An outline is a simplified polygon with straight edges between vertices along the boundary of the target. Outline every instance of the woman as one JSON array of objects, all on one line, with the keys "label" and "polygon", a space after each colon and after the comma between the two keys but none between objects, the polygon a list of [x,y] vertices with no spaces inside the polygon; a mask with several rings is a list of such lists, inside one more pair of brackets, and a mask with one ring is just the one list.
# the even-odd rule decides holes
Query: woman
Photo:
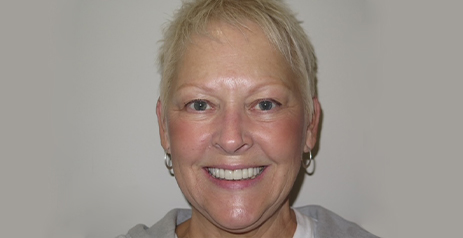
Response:
[{"label": "woman", "polygon": [[160,54],[161,95],[156,107],[162,146],[166,154],[166,166],[175,177],[181,190],[191,205],[191,210],[173,210],[151,228],[139,225],[131,229],[126,238],[159,237],[375,237],[358,226],[343,219],[323,208],[314,205],[292,210],[289,204],[289,194],[301,166],[307,167],[307,162],[302,161],[303,153],[311,154],[311,150],[316,144],[321,107],[316,96],[315,84],[317,67],[313,48],[295,17],[284,4],[276,0],[198,0],[184,3],[167,29]]}]

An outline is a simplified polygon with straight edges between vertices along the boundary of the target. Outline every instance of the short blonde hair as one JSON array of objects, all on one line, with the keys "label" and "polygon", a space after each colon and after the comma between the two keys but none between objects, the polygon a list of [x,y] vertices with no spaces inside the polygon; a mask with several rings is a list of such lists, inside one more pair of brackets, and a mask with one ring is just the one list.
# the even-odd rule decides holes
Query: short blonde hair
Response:
[{"label": "short blonde hair", "polygon": [[178,65],[193,34],[207,34],[207,27],[213,21],[220,21],[241,28],[247,28],[244,22],[249,21],[256,23],[263,31],[269,40],[283,55],[297,77],[297,83],[300,87],[306,110],[309,114],[309,122],[313,113],[313,102],[312,98],[316,96],[316,86],[317,62],[313,47],[303,29],[293,13],[281,0],[192,0],[184,1],[182,6],[174,15],[174,19],[167,26],[164,31],[164,37],[159,54],[159,71],[161,75],[160,90],[160,97],[164,111],[169,98],[172,82],[176,77]]}]

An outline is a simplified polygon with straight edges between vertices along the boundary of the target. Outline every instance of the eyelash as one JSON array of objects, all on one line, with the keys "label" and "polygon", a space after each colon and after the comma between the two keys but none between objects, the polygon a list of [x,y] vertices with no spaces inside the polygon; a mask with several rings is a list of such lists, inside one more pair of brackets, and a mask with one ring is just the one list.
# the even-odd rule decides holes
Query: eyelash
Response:
[{"label": "eyelash", "polygon": [[[282,105],[281,103],[275,100],[267,98],[263,99],[258,100],[252,108],[255,109],[262,111],[268,111],[272,110],[276,107],[278,107]],[[256,107],[260,107],[260,103],[262,103],[263,102],[270,102],[275,105],[273,106],[272,107],[272,108],[268,110],[264,110],[260,108],[256,108]]]},{"label": "eyelash", "polygon": [[[211,108],[211,103],[209,101],[202,99],[195,99],[191,101],[190,101],[185,104],[185,107],[187,110],[190,109],[197,112],[204,111],[205,111]],[[204,103],[206,104],[206,108],[203,110],[198,110],[195,108],[192,108],[192,106],[194,107],[194,103],[198,103],[199,102]]]},{"label": "eyelash", "polygon": [[[274,110],[275,107],[278,107],[282,105],[281,103],[275,100],[267,98],[263,99],[261,99],[256,101],[252,106],[251,109],[256,110],[263,111],[267,111]],[[205,110],[210,110],[211,108],[212,107],[210,102],[206,100],[202,99],[195,99],[186,103],[185,102],[185,107],[187,110],[190,109],[196,112],[207,111]],[[266,110],[260,108],[260,103],[262,103],[263,102],[270,102],[273,104],[271,109]],[[194,104],[199,102],[204,103],[206,104],[206,108],[202,110],[198,110],[198,109],[194,107]]]}]

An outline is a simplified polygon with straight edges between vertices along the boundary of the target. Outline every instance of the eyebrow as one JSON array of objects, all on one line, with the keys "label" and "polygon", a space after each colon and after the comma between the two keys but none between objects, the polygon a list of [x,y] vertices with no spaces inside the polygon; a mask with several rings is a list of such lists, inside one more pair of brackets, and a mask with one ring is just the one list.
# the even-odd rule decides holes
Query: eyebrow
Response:
[{"label": "eyebrow", "polygon": [[[270,77],[265,77],[265,79],[268,79],[272,81],[270,82],[266,81],[268,80],[263,80],[263,82],[253,86],[250,90],[251,93],[257,91],[261,88],[271,86],[282,86],[291,91],[291,87],[287,84],[289,80],[278,79]],[[177,91],[183,90],[185,88],[194,88],[199,89],[203,91],[210,92],[216,90],[212,87],[210,87],[205,84],[201,84],[195,83],[186,82],[178,87],[176,90]]]},{"label": "eyebrow", "polygon": [[205,91],[210,91],[214,90],[212,88],[207,86],[203,84],[186,83],[184,84],[183,84],[176,89],[176,91],[178,91],[182,90],[186,88],[195,88]]}]

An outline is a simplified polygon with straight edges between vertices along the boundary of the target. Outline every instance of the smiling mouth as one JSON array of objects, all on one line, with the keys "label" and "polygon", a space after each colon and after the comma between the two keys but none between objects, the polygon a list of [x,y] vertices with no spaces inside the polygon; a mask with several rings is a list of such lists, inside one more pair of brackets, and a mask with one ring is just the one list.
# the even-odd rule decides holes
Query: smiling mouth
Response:
[{"label": "smiling mouth", "polygon": [[207,168],[207,170],[211,176],[218,179],[232,181],[253,179],[257,177],[264,171],[265,167],[261,166],[262,167],[255,167],[242,169],[232,170],[223,169],[215,168]]}]

